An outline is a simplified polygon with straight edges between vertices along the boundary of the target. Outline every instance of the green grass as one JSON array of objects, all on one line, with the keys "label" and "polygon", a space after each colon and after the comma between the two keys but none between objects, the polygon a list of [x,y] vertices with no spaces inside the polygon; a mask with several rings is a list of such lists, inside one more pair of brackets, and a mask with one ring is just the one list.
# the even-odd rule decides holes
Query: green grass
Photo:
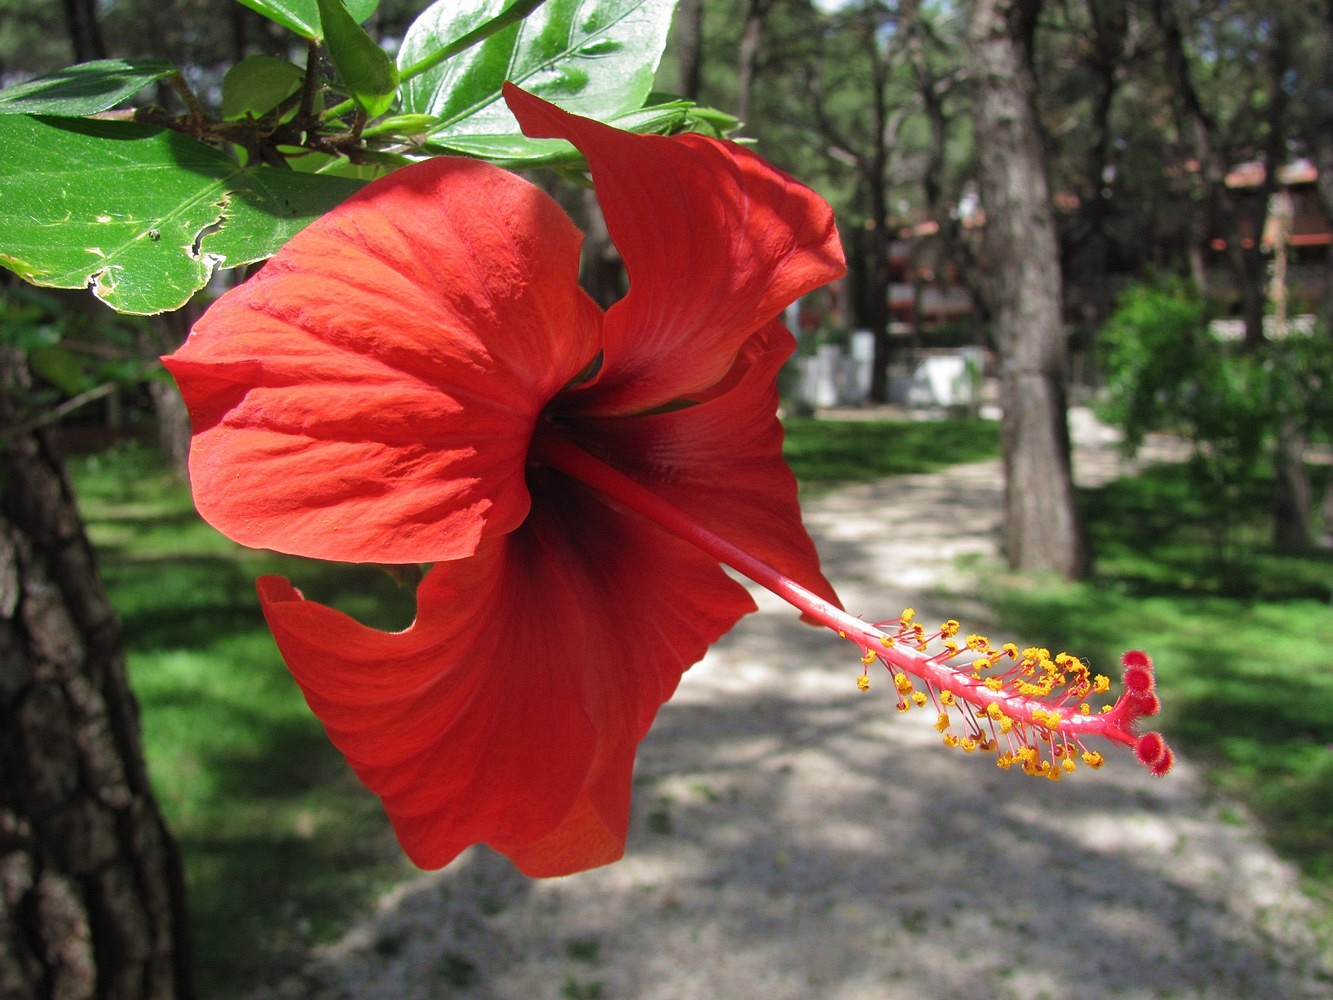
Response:
[{"label": "green grass", "polygon": [[1204,766],[1211,781],[1246,804],[1260,819],[1272,844],[1301,868],[1315,893],[1333,901],[1333,670],[1328,653],[1333,646],[1333,553],[1282,554],[1267,545],[1268,522],[1263,483],[1237,517],[1240,531],[1220,560],[1201,507],[1191,498],[1184,467],[1165,466],[1084,494],[1081,499],[1097,558],[1096,577],[1077,586],[1021,585],[987,594],[1006,633],[1072,651],[1100,665],[1113,665],[1124,648],[1144,648],[1155,658],[1164,709],[1160,727],[1171,741]]},{"label": "green grass", "polygon": [[962,418],[929,421],[839,421],[804,418],[787,420],[784,452],[806,495],[824,491],[845,483],[872,481],[893,475],[934,471],[947,466],[993,458],[999,455],[998,424],[992,421]]},{"label": "green grass", "polygon": [[132,686],[139,700],[150,773],[169,824],[181,843],[187,868],[199,983],[205,997],[232,996],[293,969],[309,944],[332,935],[388,885],[413,870],[402,857],[377,801],[358,784],[305,705],[263,623],[254,590],[254,577],[275,571],[290,576],[306,594],[392,628],[411,621],[411,599],[375,570],[332,566],[241,550],[204,524],[193,511],[187,488],[167,475],[151,453],[131,447],[73,461],[71,471],[113,604],[123,623]]}]

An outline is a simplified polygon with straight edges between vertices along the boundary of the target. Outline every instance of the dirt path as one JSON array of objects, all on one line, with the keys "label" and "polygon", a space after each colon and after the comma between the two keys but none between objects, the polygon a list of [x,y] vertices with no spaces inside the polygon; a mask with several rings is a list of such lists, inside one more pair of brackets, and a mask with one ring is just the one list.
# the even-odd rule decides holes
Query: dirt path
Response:
[{"label": "dirt path", "polygon": [[[945,997],[1326,1000],[1333,995],[1333,957],[1310,929],[1316,910],[1297,890],[1295,872],[1276,858],[1233,804],[1212,798],[1187,759],[1161,782],[1120,756],[1095,777],[1083,771],[1059,785],[1028,780],[945,750],[924,716],[899,717],[883,684],[865,696],[856,693],[856,655],[796,621],[786,606],[764,594],[760,612],[745,620],[691,671],[640,750],[631,836],[625,861],[561,881],[528,882],[494,854],[474,848],[449,868],[398,887],[362,926],[312,956],[302,975],[259,995],[274,998],[565,1000],[932,1000]],[[968,586],[957,558],[994,559],[999,520],[1000,468],[994,461],[841,490],[808,504],[807,519],[850,610],[887,618],[909,602],[929,618],[973,613],[943,596]],[[1106,436],[1081,416],[1075,423],[1079,478],[1105,480],[1121,468]]]}]

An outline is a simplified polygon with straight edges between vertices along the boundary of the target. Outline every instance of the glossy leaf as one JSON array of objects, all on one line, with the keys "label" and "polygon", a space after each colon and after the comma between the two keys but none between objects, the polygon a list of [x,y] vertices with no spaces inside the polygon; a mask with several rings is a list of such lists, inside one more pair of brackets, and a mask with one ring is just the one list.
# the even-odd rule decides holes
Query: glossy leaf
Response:
[{"label": "glossy leaf", "polygon": [[[435,133],[425,148],[434,155],[463,155],[484,159],[503,166],[516,167],[551,166],[578,169],[585,165],[582,155],[567,141],[560,139],[533,139],[522,134],[482,135]],[[664,99],[664,102],[614,117],[607,122],[618,129],[639,134],[673,134],[690,131],[721,138],[737,124],[735,119],[723,113],[682,100]]]},{"label": "glossy leaf", "polygon": [[0,91],[0,114],[42,114],[76,117],[100,113],[134,97],[140,90],[158,80],[171,75],[176,71],[171,63],[160,60],[125,60],[113,59],[83,63],[15,85]]},{"label": "glossy leaf", "polygon": [[393,60],[360,26],[350,13],[342,0],[318,0],[326,47],[343,83],[368,117],[374,118],[388,110],[394,99],[398,86],[398,70]]},{"label": "glossy leaf", "polygon": [[[435,137],[445,143],[462,136],[519,136],[517,124],[500,97],[502,84],[507,80],[574,113],[604,121],[640,108],[649,94],[676,6],[676,0],[548,0],[523,20],[403,84],[403,111],[435,115],[444,123]],[[488,0],[463,8],[454,0],[438,0],[411,25],[399,53],[400,69],[418,62],[504,11],[513,0]]]},{"label": "glossy leaf", "polygon": [[[269,19],[307,38],[323,38],[318,0],[237,0],[241,3]],[[347,0],[347,9],[358,24],[363,23],[377,8],[379,0]]]},{"label": "glossy leaf", "polygon": [[303,69],[290,62],[266,55],[252,55],[242,60],[227,71],[223,80],[222,112],[225,119],[235,119],[250,115],[260,118],[300,89],[304,75]]},{"label": "glossy leaf", "polygon": [[33,284],[66,288],[89,287],[107,304],[121,313],[150,314],[178,308],[209,280],[215,268],[237,266],[267,258],[301,228],[361,187],[358,182],[264,167],[244,169],[220,151],[174,131],[131,123],[12,115],[0,117],[0,263]]}]

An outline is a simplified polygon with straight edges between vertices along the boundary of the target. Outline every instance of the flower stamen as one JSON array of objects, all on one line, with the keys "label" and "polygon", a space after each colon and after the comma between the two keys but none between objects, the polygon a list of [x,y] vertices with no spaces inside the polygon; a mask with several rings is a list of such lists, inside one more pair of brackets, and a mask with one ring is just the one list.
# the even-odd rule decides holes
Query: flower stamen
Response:
[{"label": "flower stamen", "polygon": [[[915,610],[907,607],[898,618],[875,624],[859,619],[708,529],[658,495],[561,437],[539,435],[534,441],[532,455],[627,506],[794,605],[807,620],[820,623],[858,648],[863,670],[856,683],[862,692],[870,687],[869,666],[877,661],[890,672],[900,713],[933,702],[939,720],[946,720],[943,742],[968,752],[996,752],[999,767],[1020,766],[1024,773],[1054,780],[1076,767],[1075,756],[1093,769],[1102,765],[1102,754],[1088,748],[1085,741],[1097,736],[1133,749],[1138,760],[1156,776],[1166,775],[1174,762],[1173,753],[1159,733],[1137,733],[1138,719],[1156,714],[1159,709],[1151,658],[1137,650],[1123,656],[1125,690],[1115,702],[1093,715],[1084,703],[1088,695],[1109,690],[1109,679],[1091,674],[1086,664],[1070,654],[1006,643],[995,647],[985,635],[969,634],[959,643],[960,626],[952,618],[930,633],[916,618]],[[970,709],[959,714],[965,722],[961,736],[951,731],[952,717],[944,710],[955,705]],[[984,719],[990,736],[977,723]]]}]

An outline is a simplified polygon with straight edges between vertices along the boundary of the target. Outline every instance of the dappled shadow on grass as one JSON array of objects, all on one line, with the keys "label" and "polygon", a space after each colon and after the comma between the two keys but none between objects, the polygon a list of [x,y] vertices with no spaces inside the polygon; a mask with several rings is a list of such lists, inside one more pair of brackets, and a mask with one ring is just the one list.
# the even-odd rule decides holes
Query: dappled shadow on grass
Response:
[{"label": "dappled shadow on grass", "polygon": [[1152,466],[1136,476],[1080,493],[1080,504],[1096,556],[1098,576],[1142,596],[1204,593],[1268,601],[1310,599],[1327,601],[1333,593],[1333,551],[1321,548],[1298,554],[1279,552],[1272,548],[1268,504],[1271,482],[1260,479],[1249,492],[1246,509],[1233,511],[1236,522],[1223,541],[1212,520],[1213,512],[1199,500],[1184,464]]},{"label": "dappled shadow on grass", "polygon": [[998,424],[993,421],[959,418],[931,421],[841,421],[806,418],[786,420],[784,452],[805,493],[825,491],[845,482],[868,482],[891,475],[926,472],[952,465],[988,459],[999,455]]},{"label": "dappled shadow on grass", "polygon": [[1160,726],[1188,754],[1209,764],[1213,779],[1257,812],[1272,843],[1319,883],[1319,892],[1333,899],[1333,838],[1328,803],[1333,802],[1333,682],[1325,651],[1333,644],[1333,609],[1329,605],[1333,560],[1331,553],[1283,554],[1265,546],[1267,512],[1261,504],[1242,519],[1249,538],[1261,540],[1221,569],[1202,522],[1205,511],[1189,497],[1184,468],[1163,466],[1083,495],[1097,558],[1097,578],[1072,587],[997,586],[987,595],[1005,628],[1088,657],[1095,669],[1114,675],[1116,659],[1127,647],[1145,648],[1155,658],[1164,709]]}]

